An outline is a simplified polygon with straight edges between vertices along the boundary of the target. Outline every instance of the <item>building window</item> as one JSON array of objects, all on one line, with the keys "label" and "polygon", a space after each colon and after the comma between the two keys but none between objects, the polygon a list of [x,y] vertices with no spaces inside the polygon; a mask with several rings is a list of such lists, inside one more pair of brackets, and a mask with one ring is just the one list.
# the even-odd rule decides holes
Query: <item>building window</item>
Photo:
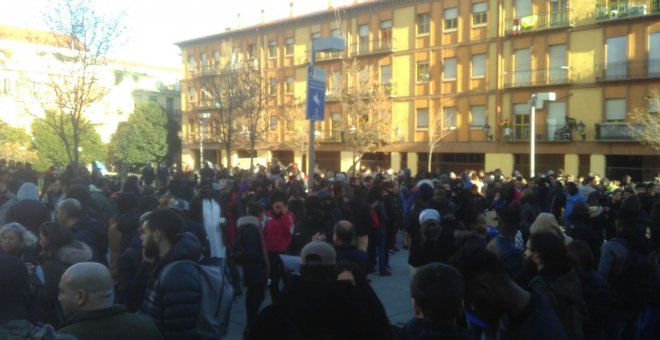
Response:
[{"label": "building window", "polygon": [[486,2],[481,2],[483,3],[479,3],[473,4],[472,13],[473,11],[473,26],[485,25],[487,22],[487,9],[488,7]]},{"label": "building window", "polygon": [[660,76],[660,33],[653,33],[649,35],[649,46],[648,51],[649,49],[648,65],[649,75]]},{"label": "building window", "polygon": [[220,52],[218,51],[214,51],[213,56],[213,66],[217,68],[216,69],[219,67],[220,63]]},{"label": "building window", "polygon": [[549,59],[550,63],[549,76],[550,82],[560,82],[568,80],[567,52],[567,47],[564,43],[560,45],[553,45],[549,47]]},{"label": "building window", "polygon": [[341,38],[341,30],[338,28],[334,28],[330,30],[331,34],[331,37],[337,38]]},{"label": "building window", "polygon": [[607,99],[605,102],[605,117],[606,121],[611,122],[621,122],[625,121],[626,113],[626,99]]},{"label": "building window", "polygon": [[388,20],[384,21],[382,21],[380,27],[381,27],[380,36],[380,44],[381,48],[391,48],[392,46],[392,21]]},{"label": "building window", "polygon": [[339,94],[339,93],[341,89],[341,72],[337,71],[333,71],[332,73],[331,82],[331,93],[334,94]]},{"label": "building window", "polygon": [[532,5],[531,0],[515,0],[515,16],[519,18],[533,14],[532,13]]},{"label": "building window", "polygon": [[194,56],[189,56],[188,59],[188,71],[190,72],[195,70],[196,65]]},{"label": "building window", "polygon": [[448,58],[443,60],[443,80],[456,80],[457,74],[457,59],[455,58]]},{"label": "building window", "polygon": [[276,116],[271,116],[270,119],[270,129],[275,130],[277,129],[278,125],[278,117]]},{"label": "building window", "polygon": [[249,45],[248,46],[248,59],[254,59],[256,56],[256,45],[252,44],[251,44]]},{"label": "building window", "polygon": [[605,78],[610,79],[625,78],[627,75],[627,36],[623,36],[619,37],[608,38],[606,42],[606,57]]},{"label": "building window", "polygon": [[[443,123],[444,123],[442,127],[443,130],[451,130],[456,129],[457,125],[457,112],[455,107],[446,107],[444,108],[443,109]],[[449,126],[444,126],[447,125]]]},{"label": "building window", "polygon": [[520,49],[514,51],[514,83],[519,86],[520,85],[529,85],[531,82],[531,72],[530,68],[531,60],[531,56],[530,49]]},{"label": "building window", "polygon": [[486,55],[484,54],[479,54],[477,55],[473,55],[472,58],[472,78],[476,78],[485,77],[486,73]]},{"label": "building window", "polygon": [[554,0],[550,2],[551,6],[551,11],[550,9],[551,20],[550,22],[551,26],[566,25],[568,20],[568,4],[566,0]]},{"label": "building window", "polygon": [[472,106],[471,109],[471,127],[474,128],[479,128],[483,127],[486,123],[486,107],[484,106]]},{"label": "building window", "polygon": [[417,82],[428,82],[430,79],[429,66],[429,62],[427,61],[419,61],[417,64]]},{"label": "building window", "polygon": [[206,53],[202,53],[200,56],[200,61],[202,69],[202,72],[204,72],[208,71],[208,58]]},{"label": "building window", "polygon": [[458,12],[458,8],[451,8],[444,10],[444,29],[447,30],[456,30],[457,28]]},{"label": "building window", "polygon": [[290,37],[291,38],[287,38],[285,44],[285,52],[287,56],[290,56],[294,54],[294,38]]},{"label": "building window", "polygon": [[321,34],[320,36],[320,32],[314,32],[312,33],[311,34],[311,40],[313,41],[315,39],[320,38]]},{"label": "building window", "polygon": [[272,96],[276,96],[277,94],[277,80],[274,78],[270,78],[269,85],[269,94]]},{"label": "building window", "polygon": [[529,135],[530,131],[529,127],[530,121],[530,109],[528,103],[522,103],[520,104],[515,104],[513,107],[514,114],[513,125],[513,138],[518,140],[523,139],[529,139]]},{"label": "building window", "polygon": [[392,69],[391,65],[383,65],[380,72],[381,84],[391,84],[392,80]]},{"label": "building window", "polygon": [[294,78],[292,77],[287,77],[286,79],[285,88],[286,94],[293,94],[294,90]]},{"label": "building window", "polygon": [[188,102],[194,102],[195,100],[195,91],[194,87],[189,87],[188,90]]},{"label": "building window", "polygon": [[429,112],[428,108],[418,108],[416,111],[416,129],[420,130],[423,129],[428,129],[429,127]]},{"label": "building window", "polygon": [[417,20],[418,18],[417,27],[417,34],[420,35],[428,34],[430,31],[430,14],[426,13],[424,14],[418,15]]},{"label": "building window", "polygon": [[364,53],[369,52],[369,26],[367,25],[362,25],[358,27],[358,52],[360,53]]},{"label": "building window", "polygon": [[270,41],[269,44],[269,58],[276,58],[277,56],[277,42],[275,41]]}]

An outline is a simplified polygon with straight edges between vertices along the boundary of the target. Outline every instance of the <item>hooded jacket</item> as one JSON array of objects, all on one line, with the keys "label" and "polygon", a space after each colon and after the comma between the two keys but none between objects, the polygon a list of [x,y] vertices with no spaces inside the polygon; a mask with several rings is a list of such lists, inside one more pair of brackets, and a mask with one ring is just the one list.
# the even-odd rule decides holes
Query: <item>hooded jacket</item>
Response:
[{"label": "hooded jacket", "polygon": [[93,253],[90,247],[83,243],[78,241],[72,241],[52,254],[44,253],[41,255],[39,260],[43,270],[44,276],[44,284],[40,286],[35,286],[33,293],[37,307],[37,313],[44,317],[39,320],[44,320],[53,325],[57,326],[61,320],[58,311],[58,296],[59,290],[58,286],[63,273],[72,265],[77,263],[90,261],[93,257]]},{"label": "hooded jacket", "polygon": [[531,289],[543,294],[547,297],[551,305],[555,311],[569,339],[583,339],[582,320],[587,309],[582,298],[580,281],[577,272],[573,269],[564,272],[559,268],[544,267],[540,270],[538,275],[531,280],[529,285]]},{"label": "hooded jacket", "polygon": [[249,286],[262,284],[265,286],[267,278],[268,269],[267,256],[265,252],[264,242],[259,227],[259,220],[253,216],[245,216],[238,219],[237,223],[238,231],[237,237],[235,241],[237,246],[243,250],[242,258],[240,260],[243,271],[243,282],[245,286]]},{"label": "hooded jacket", "polygon": [[47,207],[40,202],[36,185],[32,183],[26,182],[20,188],[17,194],[18,201],[8,209],[7,222],[17,222],[24,226],[27,229],[38,235],[38,229],[41,224],[51,219],[50,213]]},{"label": "hooded jacket", "polygon": [[191,233],[184,233],[179,241],[173,244],[169,252],[160,258],[149,278],[141,313],[148,315],[160,330],[165,339],[192,339],[196,338],[195,330],[202,297],[200,278],[198,271],[193,264],[184,262],[178,264],[171,268],[165,276],[160,277],[160,273],[167,263],[184,260],[198,262],[202,254],[201,245],[197,238]]}]

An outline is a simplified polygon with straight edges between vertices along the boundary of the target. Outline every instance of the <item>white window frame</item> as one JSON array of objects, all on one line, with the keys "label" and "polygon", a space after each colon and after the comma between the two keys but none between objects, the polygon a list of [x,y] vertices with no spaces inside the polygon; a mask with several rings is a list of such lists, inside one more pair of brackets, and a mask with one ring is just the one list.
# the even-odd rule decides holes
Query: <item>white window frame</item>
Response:
[{"label": "white window frame", "polygon": [[295,42],[293,37],[288,37],[290,38],[286,38],[285,43],[285,54],[286,56],[290,56],[294,55],[294,48]]},{"label": "white window frame", "polygon": [[[431,25],[430,13],[426,12],[428,13],[422,13],[417,15],[417,31],[416,29],[417,36],[425,36],[430,34],[430,23]],[[425,22],[422,21],[422,18],[426,18]]]},{"label": "white window frame", "polygon": [[[457,118],[458,112],[456,108],[457,107],[443,107],[443,113],[442,111],[443,118],[443,122],[447,121],[447,116],[449,116],[450,125],[448,129],[450,130],[453,130],[457,128],[457,123],[458,119]],[[443,125],[443,130],[447,129]]]},{"label": "white window frame", "polygon": [[625,120],[627,113],[626,107],[627,103],[625,98],[612,98],[605,100],[605,120],[609,122],[621,122]]},{"label": "white window frame", "polygon": [[[426,83],[430,82],[431,75],[430,72],[430,64],[428,60],[422,60],[424,61],[419,61],[417,62],[416,71],[416,82],[419,83]],[[426,79],[421,79],[422,75],[420,71],[421,65],[426,65]]]},{"label": "white window frame", "polygon": [[[445,32],[449,32],[456,31],[458,28],[458,8],[456,7],[451,7],[453,8],[448,8],[444,10],[443,15],[443,27]],[[448,28],[448,23],[450,22],[455,23],[454,27]]]},{"label": "white window frame", "polygon": [[271,59],[276,59],[277,57],[277,41],[273,40],[270,40],[268,46],[268,58]]},{"label": "white window frame", "polygon": [[[472,7],[472,26],[475,27],[481,27],[487,25],[487,21],[488,3],[486,2],[482,2],[478,3],[474,3]],[[486,14],[486,18],[485,22],[480,23],[476,23],[475,20],[477,17],[483,15],[481,14]]]},{"label": "white window frame", "polygon": [[[456,56],[451,58],[447,58],[443,60],[443,80],[449,81],[453,81],[457,79],[457,60]],[[448,73],[452,73],[454,75],[449,74],[449,76]],[[450,71],[452,72],[448,72],[448,70]]]}]

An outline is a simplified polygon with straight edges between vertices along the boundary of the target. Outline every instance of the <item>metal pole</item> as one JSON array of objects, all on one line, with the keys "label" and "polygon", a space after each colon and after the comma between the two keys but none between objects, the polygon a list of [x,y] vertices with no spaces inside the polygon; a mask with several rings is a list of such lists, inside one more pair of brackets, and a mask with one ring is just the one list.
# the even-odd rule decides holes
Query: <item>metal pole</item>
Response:
[{"label": "metal pole", "polygon": [[[315,141],[315,121],[312,119],[310,119],[309,124],[309,140],[308,163],[308,190],[311,190],[314,181],[315,157],[314,143]],[[315,60],[314,41],[312,41],[312,45],[310,63],[310,67],[312,73],[314,70],[315,64]],[[308,97],[307,100],[311,100]]]},{"label": "metal pole", "polygon": [[203,132],[204,126],[204,120],[202,119],[200,119],[200,160],[199,167],[200,171],[202,169],[203,159],[204,158],[203,153],[203,148],[204,130]]},{"label": "metal pole", "polygon": [[531,125],[530,130],[531,135],[530,138],[530,179],[535,176],[535,124],[536,118],[535,120],[536,102],[536,95],[532,95],[530,102],[531,111],[530,124]]}]

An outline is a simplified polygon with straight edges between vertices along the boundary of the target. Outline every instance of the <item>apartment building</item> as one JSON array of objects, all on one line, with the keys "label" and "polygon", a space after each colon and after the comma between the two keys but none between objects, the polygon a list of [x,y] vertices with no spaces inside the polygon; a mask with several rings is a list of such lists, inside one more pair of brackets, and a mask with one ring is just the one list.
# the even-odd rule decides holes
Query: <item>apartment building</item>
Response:
[{"label": "apartment building", "polygon": [[[361,165],[398,169],[408,167],[415,173],[429,166],[429,141],[441,135],[431,159],[433,169],[460,171],[466,169],[500,170],[509,175],[514,169],[529,174],[530,138],[534,132],[537,173],[560,168],[571,174],[595,173],[616,178],[628,173],[637,178],[651,179],[660,163],[657,153],[632,139],[630,129],[644,126],[628,125],[625,115],[634,110],[658,111],[647,99],[655,91],[660,91],[660,0],[605,1],[551,0],[440,0],[436,1],[385,0],[365,2],[219,33],[178,43],[184,58],[184,78],[182,91],[184,164],[197,165],[202,141],[206,159],[220,163],[222,147],[209,127],[221,108],[203,103],[198,77],[230,59],[252,61],[260,68],[271,96],[269,110],[264,113],[271,129],[257,155],[262,159],[303,162],[304,154],[294,150],[286,139],[286,129],[297,128],[283,118],[295,100],[304,100],[311,42],[316,37],[336,36],[346,39],[347,51],[316,54],[317,66],[326,70],[328,81],[325,121],[316,124],[320,132],[316,156],[320,169],[348,169],[350,156],[336,128],[342,117],[341,106],[332,99],[348,62],[356,59],[370,77],[388,87],[392,102],[391,141],[377,152],[365,155]],[[529,103],[532,94],[554,92],[557,98],[537,110],[533,127]],[[235,160],[246,152],[238,149]]]}]

